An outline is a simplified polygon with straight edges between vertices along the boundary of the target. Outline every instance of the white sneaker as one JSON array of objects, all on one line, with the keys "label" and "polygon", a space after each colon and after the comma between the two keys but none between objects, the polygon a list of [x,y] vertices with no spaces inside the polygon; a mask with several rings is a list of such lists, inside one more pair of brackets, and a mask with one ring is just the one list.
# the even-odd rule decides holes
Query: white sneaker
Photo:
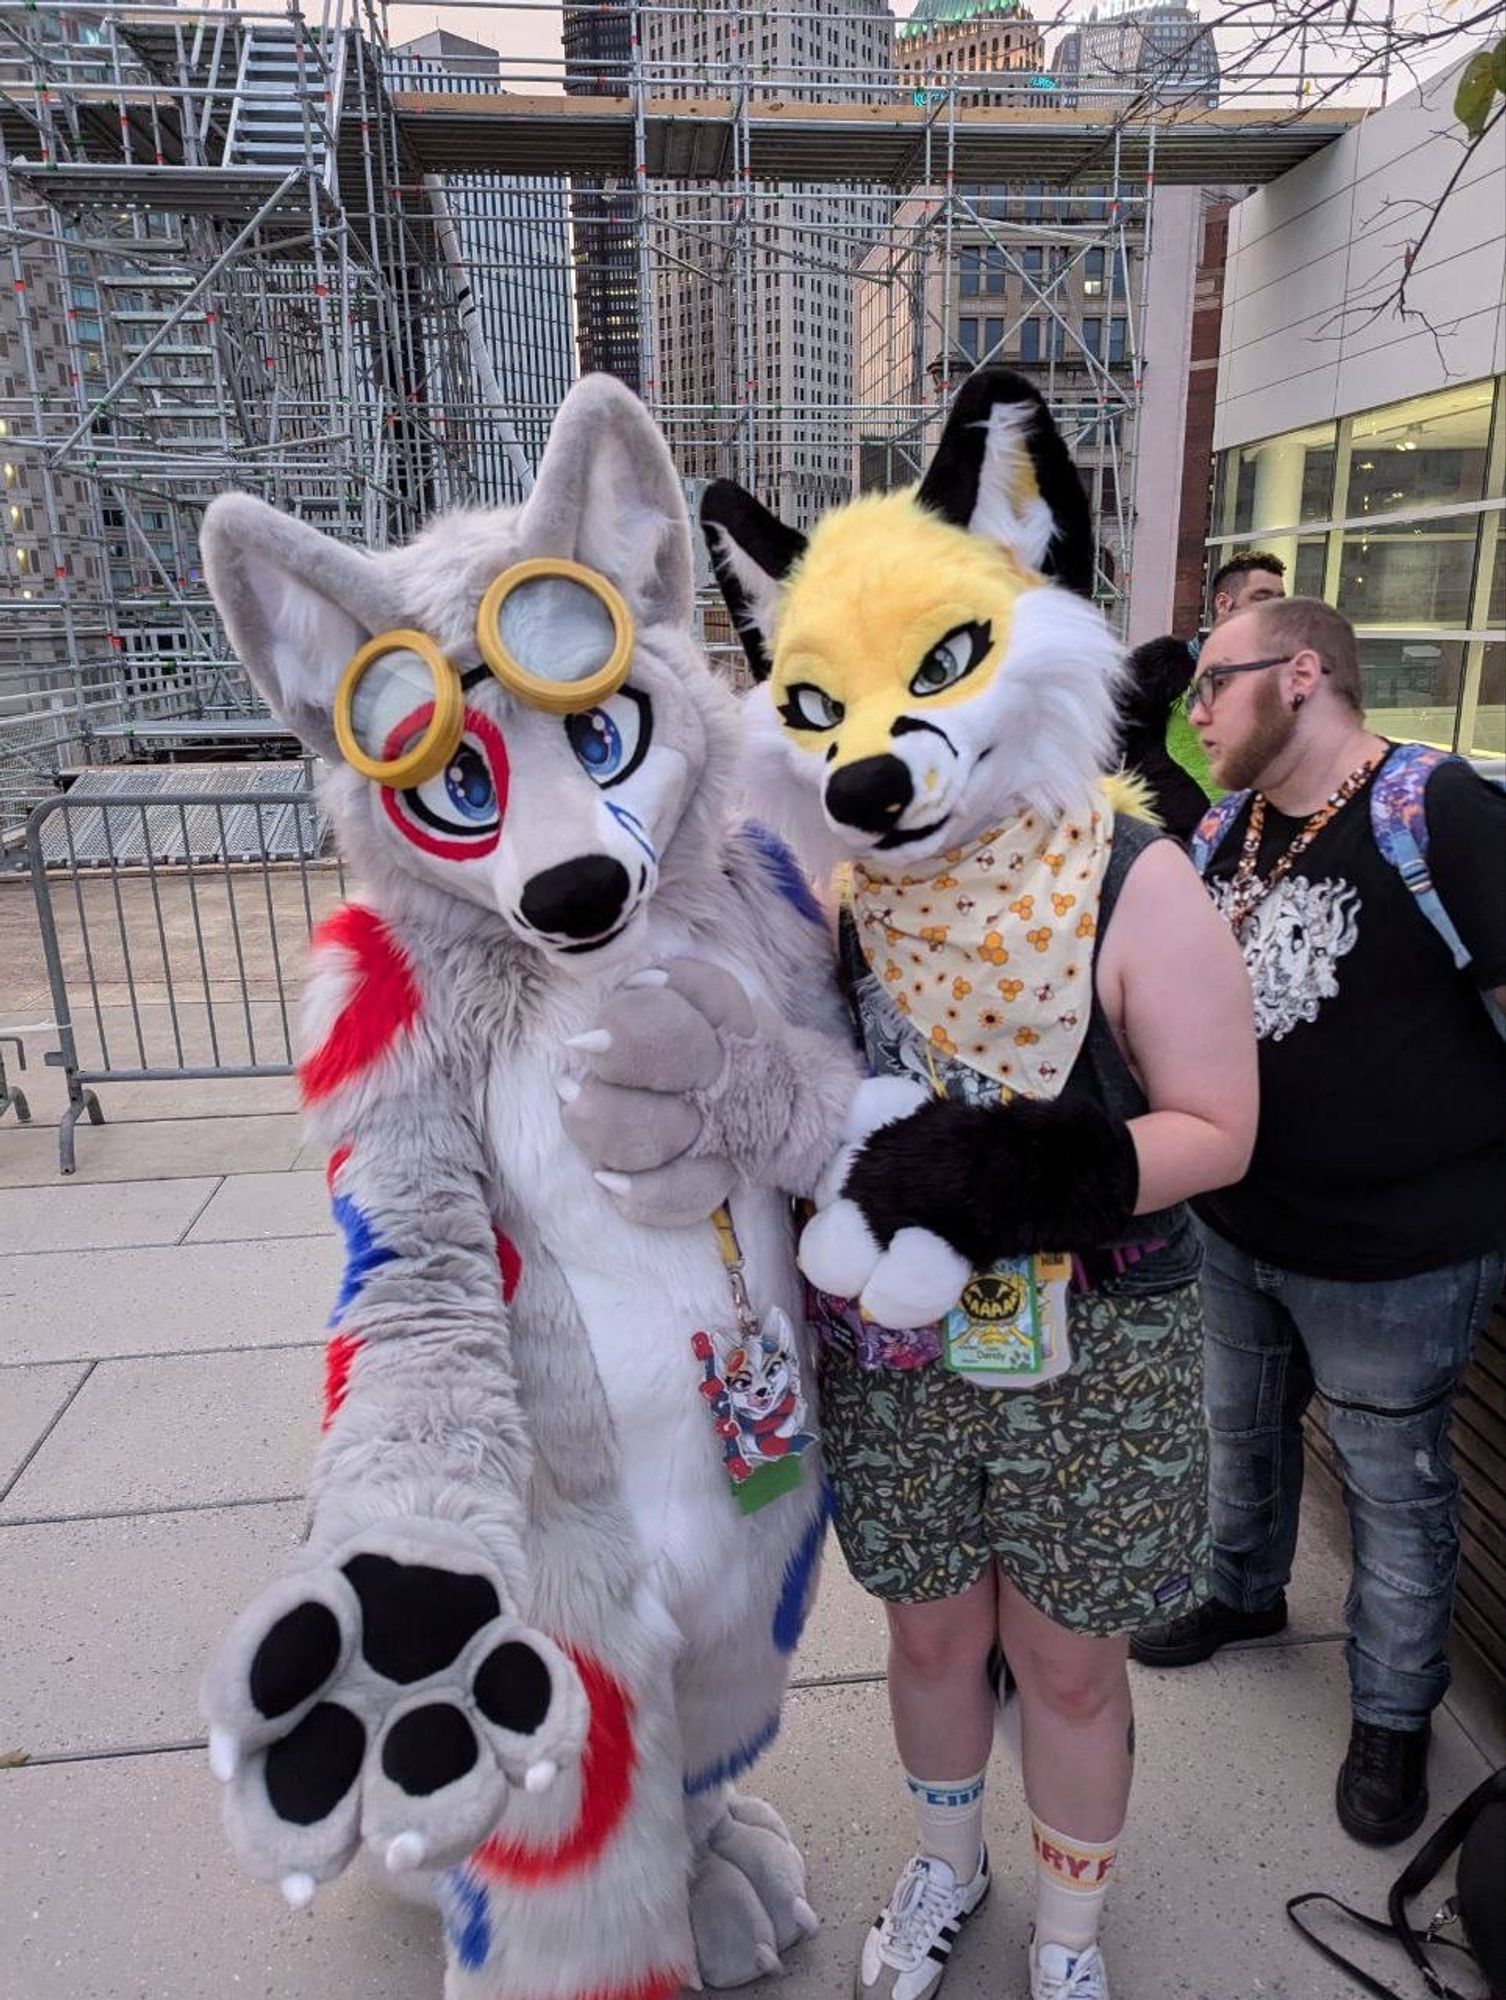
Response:
[{"label": "white sneaker", "polygon": [[937,1858],[918,1854],[906,1865],[886,1905],[866,1936],[854,1985],[856,2000],[931,2000],[944,1978],[953,1944],[964,1921],[979,1907],[991,1884],[986,1848],[972,1880],[959,1886],[950,1865]]},{"label": "white sneaker", "polygon": [[1031,2000],[1110,2000],[1106,1969],[1096,1943],[1075,1954],[1062,1945],[1048,1942],[1037,1948],[1032,1940],[1029,1957]]}]

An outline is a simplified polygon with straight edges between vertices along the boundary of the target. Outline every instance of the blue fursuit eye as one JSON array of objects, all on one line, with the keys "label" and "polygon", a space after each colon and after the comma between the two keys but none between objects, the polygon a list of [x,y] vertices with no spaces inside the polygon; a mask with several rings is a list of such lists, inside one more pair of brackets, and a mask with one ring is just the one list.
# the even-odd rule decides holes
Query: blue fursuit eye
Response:
[{"label": "blue fursuit eye", "polygon": [[490,823],[496,816],[496,792],[487,763],[476,748],[463,740],[446,768],[444,775],[445,795],[460,821],[472,824]]},{"label": "blue fursuit eye", "polygon": [[567,717],[564,724],[568,741],[578,762],[596,784],[604,788],[623,782],[639,765],[648,749],[651,732],[651,710],[647,697],[635,691],[625,690],[605,704]]}]

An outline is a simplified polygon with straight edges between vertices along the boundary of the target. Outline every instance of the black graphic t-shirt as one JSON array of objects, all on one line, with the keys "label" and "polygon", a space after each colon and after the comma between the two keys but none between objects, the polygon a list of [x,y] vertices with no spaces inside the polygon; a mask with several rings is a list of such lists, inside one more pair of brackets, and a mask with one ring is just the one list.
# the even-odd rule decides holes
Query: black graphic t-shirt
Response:
[{"label": "black graphic t-shirt", "polygon": [[[1425,792],[1430,872],[1442,901],[1472,958],[1462,973],[1372,835],[1368,785],[1334,817],[1250,917],[1241,940],[1255,995],[1261,1094],[1259,1132],[1252,1165],[1241,1185],[1197,1200],[1197,1214],[1249,1256],[1307,1275],[1359,1281],[1409,1276],[1506,1246],[1506,1046],[1482,1006],[1478,990],[1506,984],[1506,796],[1460,763],[1434,771]],[[1205,873],[1214,901],[1225,911],[1249,816],[1248,806],[1235,819]],[[1256,871],[1264,879],[1303,824],[1269,808]]]}]

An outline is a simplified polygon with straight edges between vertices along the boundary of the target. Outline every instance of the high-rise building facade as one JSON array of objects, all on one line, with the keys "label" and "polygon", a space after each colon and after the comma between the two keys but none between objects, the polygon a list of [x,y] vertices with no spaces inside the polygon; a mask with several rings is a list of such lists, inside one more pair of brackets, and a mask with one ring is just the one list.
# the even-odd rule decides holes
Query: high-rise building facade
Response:
[{"label": "high-rise building facade", "polygon": [[[895,66],[900,79],[924,87],[963,72],[980,87],[969,92],[968,103],[1020,103],[1013,72],[1038,73],[1044,66],[1044,40],[1040,29],[1020,0],[917,0],[911,14],[896,27]],[[1005,80],[997,91],[990,91],[987,79],[996,73]]]},{"label": "high-rise building facade", "polygon": [[[852,492],[850,420],[855,400],[855,289],[861,259],[888,225],[889,204],[872,188],[759,183],[707,192],[694,187],[670,188],[656,198],[652,235],[656,405],[682,470],[691,479],[731,471],[792,522],[803,524]],[[797,11],[759,16],[723,6],[686,7],[643,17],[649,95],[735,97],[745,89],[750,100],[862,102],[893,83],[893,19],[883,0],[811,0]]]},{"label": "high-rise building facade", "polygon": [[[575,301],[581,371],[610,373],[638,393],[652,392],[643,379],[641,347],[642,302],[640,197],[632,181],[577,175],[571,180],[571,216],[575,264]],[[590,5],[565,5],[563,12],[564,90],[571,95],[626,96],[632,60],[632,0],[596,0]]]},{"label": "high-rise building facade", "polygon": [[1161,103],[1193,102],[1212,106],[1218,102],[1219,68],[1211,24],[1203,23],[1194,8],[1178,0],[1138,7],[1109,0],[1101,9],[1096,6],[1088,19],[1074,25],[1058,45],[1052,61],[1052,76],[1057,80],[1058,102],[1065,108],[1098,108],[1108,117],[1135,98]]},{"label": "high-rise building facade", "polygon": [[[568,183],[560,177],[502,178],[492,174],[449,174],[430,193],[429,211],[412,211],[419,227],[433,230],[457,295],[467,286],[486,355],[473,364],[474,394],[453,398],[447,418],[451,491],[435,495],[440,499],[467,497],[467,473],[474,479],[474,496],[493,503],[521,498],[519,455],[536,466],[555,410],[574,378]],[[440,29],[392,49],[387,76],[393,87],[494,93],[500,89],[500,60],[496,50]]]}]

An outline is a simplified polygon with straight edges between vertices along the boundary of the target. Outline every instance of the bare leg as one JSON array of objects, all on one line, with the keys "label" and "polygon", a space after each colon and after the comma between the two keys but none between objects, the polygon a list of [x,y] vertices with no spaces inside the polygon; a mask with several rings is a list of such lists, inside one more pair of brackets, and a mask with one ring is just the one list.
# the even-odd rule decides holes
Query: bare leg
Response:
[{"label": "bare leg", "polygon": [[890,1635],[888,1682],[896,1742],[906,1771],[932,1779],[963,1778],[979,1772],[988,1761],[993,1736],[994,1704],[984,1672],[996,1622],[996,1579],[992,1567],[982,1579],[956,1597],[923,1604],[886,1606]]},{"label": "bare leg", "polygon": [[1025,1793],[1035,1816],[1085,1841],[1102,1842],[1117,1836],[1125,1819],[1132,1772],[1131,1730],[1132,1713],[1127,1668],[1127,1639],[1090,1637],[1060,1628],[1036,1609],[1005,1579],[999,1581],[999,1637],[1019,1684]]}]

